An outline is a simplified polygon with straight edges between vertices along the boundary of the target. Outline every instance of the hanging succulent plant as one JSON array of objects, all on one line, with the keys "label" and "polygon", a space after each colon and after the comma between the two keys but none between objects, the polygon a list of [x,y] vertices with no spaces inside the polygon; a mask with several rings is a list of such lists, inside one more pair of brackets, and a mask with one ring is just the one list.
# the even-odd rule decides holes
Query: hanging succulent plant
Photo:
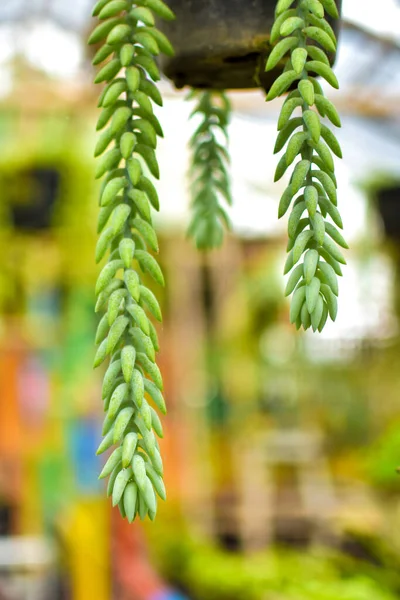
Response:
[{"label": "hanging succulent plant", "polygon": [[163,135],[160,124],[153,112],[152,102],[162,106],[162,98],[155,83],[160,77],[155,58],[160,52],[171,55],[173,50],[167,38],[156,28],[154,15],[164,19],[173,19],[174,15],[162,0],[99,0],[92,13],[102,21],[89,37],[89,44],[103,42],[92,62],[97,65],[107,60],[96,76],[95,83],[106,83],[98,102],[102,110],[96,128],[104,130],[97,143],[94,155],[99,157],[96,173],[97,178],[103,177],[98,224],[99,237],[96,249],[96,261],[100,262],[107,254],[107,260],[99,275],[96,286],[96,312],[104,312],[97,330],[96,341],[99,345],[94,364],[95,368],[109,358],[109,365],[104,378],[102,396],[106,413],[103,429],[104,438],[99,447],[98,455],[116,445],[100,474],[100,478],[109,477],[107,494],[111,496],[113,505],[118,505],[122,515],[131,522],[137,514],[142,520],[147,515],[154,520],[157,507],[156,494],[164,500],[163,465],[156,436],[163,436],[160,419],[152,404],[164,414],[167,410],[162,394],[163,384],[161,374],[156,362],[156,353],[159,349],[156,331],[150,316],[161,322],[161,311],[157,299],[142,279],[140,272],[147,272],[159,285],[164,285],[163,274],[153,254],[158,252],[157,236],[152,224],[152,209],[159,210],[159,201],[156,189],[146,174],[146,168],[158,180],[159,169],[155,152],[158,137]]},{"label": "hanging succulent plant", "polygon": [[[155,17],[170,21],[175,17],[163,0],[99,0],[92,13],[102,21],[89,37],[89,44],[103,43],[92,61],[96,65],[103,64],[94,83],[106,83],[98,103],[102,110],[96,128],[102,130],[94,154],[100,157],[95,177],[103,177],[98,224],[97,262],[108,256],[96,283],[97,311],[103,312],[96,335],[97,350],[95,368],[109,358],[102,391],[105,413],[102,441],[98,449],[98,455],[116,445],[99,477],[109,477],[107,493],[130,522],[136,517],[155,519],[158,496],[165,500],[162,462],[157,436],[162,437],[162,425],[153,405],[165,414],[162,379],[155,357],[159,348],[156,330],[150,317],[162,320],[159,303],[139,273],[148,273],[159,285],[164,285],[163,273],[153,254],[158,252],[157,236],[152,224],[152,209],[159,210],[158,192],[146,172],[159,179],[159,170],[156,155],[157,137],[164,135],[151,103],[162,105],[161,95],[155,83],[160,77],[156,57],[161,53],[172,57],[173,48],[165,35],[155,25]],[[285,61],[284,71],[273,83],[267,96],[267,101],[289,91],[280,113],[275,153],[287,147],[277,166],[275,180],[279,180],[298,156],[290,181],[280,200],[279,218],[292,207],[288,225],[289,239],[285,273],[291,271],[286,290],[287,296],[293,292],[290,319],[298,327],[322,330],[329,315],[335,321],[337,310],[338,276],[345,260],[337,246],[348,247],[337,227],[343,228],[337,205],[336,182],[332,152],[341,158],[341,150],[335,135],[319,118],[326,116],[335,126],[340,126],[340,119],[334,106],[325,96],[315,77],[320,76],[337,89],[338,84],[329,61],[336,48],[335,33],[325,17],[325,11],[333,18],[339,17],[334,0],[278,0],[270,41],[274,46],[268,58],[265,71],[272,71]],[[191,139],[192,163],[191,167],[192,217],[189,232],[199,249],[210,249],[220,245],[230,222],[223,204],[231,204],[227,126],[231,111],[229,100],[222,90],[191,91],[190,97],[198,100],[192,115],[200,116],[200,122]]]},{"label": "hanging succulent plant", "polygon": [[199,98],[192,114],[202,119],[190,141],[192,156],[191,171],[192,219],[188,232],[199,249],[211,249],[219,246],[223,243],[224,228],[230,228],[229,218],[223,206],[224,202],[231,206],[230,178],[228,171],[230,160],[227,146],[228,142],[228,129],[231,113],[231,107],[228,97],[224,92],[212,91],[199,92],[193,91],[189,94],[188,99]]},{"label": "hanging succulent plant", "polygon": [[[281,151],[286,145],[286,149],[276,168],[275,181],[279,180],[296,158],[301,158],[295,165],[290,181],[281,198],[278,213],[279,219],[291,208],[288,226],[288,255],[284,272],[291,272],[286,289],[286,295],[293,293],[289,321],[305,329],[322,330],[329,316],[334,321],[337,314],[338,276],[342,275],[341,265],[347,263],[338,247],[348,248],[347,243],[337,228],[343,228],[342,220],[337,207],[337,195],[332,152],[341,159],[342,155],[340,146],[333,132],[319,118],[327,116],[333,125],[340,127],[340,119],[334,105],[326,98],[320,85],[314,76],[319,75],[335,88],[340,87],[331,68],[328,54],[336,52],[336,39],[334,31],[324,17],[325,11],[332,17],[337,18],[338,12],[334,0],[279,0],[276,7],[276,17],[271,33],[271,42],[275,45],[267,61],[266,70],[272,70],[290,52],[284,71],[273,84],[266,98],[271,100],[295,87],[287,96],[280,112],[275,152]],[[299,116],[292,116],[295,110],[301,111]],[[332,222],[325,220],[329,216]]]}]

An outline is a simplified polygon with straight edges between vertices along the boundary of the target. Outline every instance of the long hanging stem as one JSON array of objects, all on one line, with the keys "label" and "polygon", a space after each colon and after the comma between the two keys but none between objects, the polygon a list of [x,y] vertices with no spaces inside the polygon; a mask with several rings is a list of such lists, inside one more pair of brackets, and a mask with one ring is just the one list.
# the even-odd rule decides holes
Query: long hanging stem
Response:
[{"label": "long hanging stem", "polygon": [[228,127],[231,115],[231,107],[228,97],[224,92],[212,91],[197,92],[192,90],[187,99],[198,97],[198,102],[191,116],[196,115],[201,117],[201,122],[192,136],[190,143],[192,154],[190,174],[191,179],[192,217],[188,232],[199,249],[211,249],[219,246],[223,243],[224,228],[230,228],[229,218],[223,206],[224,202],[231,205],[230,176],[228,171],[230,159],[227,147],[228,143]]},{"label": "long hanging stem", "polygon": [[[341,159],[342,155],[340,146],[333,132],[321,121],[320,117],[327,117],[333,125],[340,127],[340,119],[334,105],[325,97],[322,88],[314,76],[319,75],[335,88],[339,87],[327,54],[336,52],[336,38],[333,30],[325,18],[325,10],[332,18],[339,18],[335,0],[279,0],[276,7],[276,17],[271,33],[271,43],[275,44],[266,64],[266,70],[273,69],[282,59],[286,61],[284,71],[273,84],[266,98],[271,100],[282,94],[295,84],[297,88],[289,93],[282,107],[278,122],[278,135],[274,151],[279,152],[287,145],[275,171],[275,181],[279,180],[298,155],[301,160],[296,163],[290,181],[281,198],[278,213],[280,219],[292,206],[288,224],[288,254],[284,273],[291,271],[286,288],[286,296],[293,293],[290,312],[290,321],[300,327],[322,331],[329,315],[332,320],[336,320],[337,310],[338,282],[337,277],[342,275],[341,264],[347,264],[338,246],[349,248],[338,228],[343,228],[341,216],[337,208],[337,188],[332,152]],[[300,110],[301,116],[292,116],[295,110]],[[298,263],[304,253],[303,262]],[[328,215],[332,221],[325,220]]]},{"label": "long hanging stem", "polygon": [[154,13],[162,18],[171,19],[175,16],[162,0],[99,0],[92,11],[101,21],[89,37],[89,44],[103,43],[92,61],[96,65],[106,61],[95,78],[95,83],[107,82],[98,102],[102,109],[96,130],[104,130],[97,142],[95,156],[100,156],[95,177],[104,177],[101,191],[98,224],[99,237],[96,249],[96,262],[100,262],[107,254],[107,260],[98,277],[96,285],[96,312],[104,312],[97,329],[96,341],[99,345],[94,363],[95,368],[109,358],[109,365],[104,377],[102,392],[105,414],[102,441],[98,449],[98,455],[116,445],[99,477],[109,477],[107,493],[131,523],[137,514],[142,520],[148,515],[153,521],[157,508],[156,494],[165,500],[162,461],[157,437],[163,435],[160,419],[152,403],[165,415],[166,407],[162,394],[163,384],[155,356],[159,348],[156,331],[149,315],[161,322],[162,318],[157,299],[142,279],[139,271],[146,272],[160,285],[164,285],[163,274],[153,254],[158,252],[157,236],[152,224],[152,208],[159,210],[158,194],[146,172],[159,179],[159,170],[155,152],[158,136],[162,136],[162,129],[153,111],[152,102],[162,105],[162,98],[154,82],[160,78],[154,57],[161,52],[171,55],[173,50],[168,40],[155,26]]}]

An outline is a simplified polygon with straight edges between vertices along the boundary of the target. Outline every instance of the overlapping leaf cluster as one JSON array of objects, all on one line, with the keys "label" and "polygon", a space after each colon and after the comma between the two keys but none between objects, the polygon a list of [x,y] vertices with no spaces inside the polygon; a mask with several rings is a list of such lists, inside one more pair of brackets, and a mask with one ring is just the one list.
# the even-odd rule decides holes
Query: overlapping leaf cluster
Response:
[{"label": "overlapping leaf cluster", "polygon": [[192,162],[190,171],[191,179],[192,210],[193,214],[188,233],[194,240],[196,245],[199,249],[211,249],[219,246],[223,243],[224,229],[230,227],[229,218],[223,206],[224,203],[232,204],[228,169],[230,160],[227,148],[228,142],[228,126],[231,114],[231,108],[229,100],[224,92],[214,91],[194,92],[189,93],[189,98],[198,97],[198,102],[191,115],[200,116],[201,121],[190,141],[190,145],[192,152]]},{"label": "overlapping leaf cluster", "polygon": [[281,198],[279,206],[279,218],[291,208],[288,226],[289,242],[285,273],[291,271],[286,288],[286,295],[293,293],[290,312],[290,321],[300,327],[322,331],[328,316],[334,321],[337,314],[338,276],[342,274],[340,264],[345,264],[345,260],[338,246],[348,247],[338,228],[342,228],[342,220],[337,207],[337,195],[332,152],[338,157],[342,156],[341,148],[333,132],[320,119],[326,116],[333,125],[340,127],[340,119],[334,106],[325,96],[316,76],[322,76],[333,88],[338,88],[338,82],[331,68],[328,55],[336,51],[336,40],[334,32],[325,17],[325,11],[334,18],[339,17],[334,0],[279,0],[276,9],[276,17],[271,33],[271,42],[275,45],[267,61],[266,70],[272,69],[282,60],[286,62],[284,71],[273,84],[266,99],[271,100],[296,86],[288,95],[282,107],[278,123],[279,134],[276,141],[275,153],[287,147],[277,166],[275,180],[279,180],[298,157],[290,181]]},{"label": "overlapping leaf cluster", "polygon": [[153,112],[152,102],[162,105],[161,95],[154,82],[161,78],[154,57],[161,52],[172,55],[173,51],[168,39],[155,27],[154,14],[166,19],[172,19],[174,15],[162,0],[98,0],[93,12],[101,21],[89,38],[89,44],[103,43],[93,59],[95,65],[105,62],[96,76],[95,83],[107,82],[98,102],[102,110],[96,127],[101,131],[94,154],[100,157],[96,172],[96,178],[103,177],[98,224],[99,239],[96,249],[96,262],[101,261],[107,254],[107,260],[99,275],[96,286],[97,303],[96,310],[105,312],[99,323],[96,336],[98,348],[94,363],[95,367],[110,359],[103,383],[102,393],[105,415],[103,430],[104,437],[98,449],[98,455],[116,445],[100,474],[101,478],[109,476],[107,493],[112,496],[113,506],[118,505],[122,515],[132,521],[137,514],[142,520],[147,515],[154,520],[157,506],[156,494],[164,500],[163,466],[156,435],[162,437],[162,426],[158,415],[152,404],[165,414],[166,408],[162,394],[163,384],[161,374],[156,362],[156,353],[159,349],[156,331],[149,315],[161,322],[162,317],[157,299],[141,278],[140,271],[146,272],[160,285],[164,284],[163,274],[153,254],[158,252],[157,237],[152,224],[152,208],[159,210],[158,196],[152,181],[145,175],[146,167],[156,179],[160,175],[155,152],[158,136],[162,136],[162,129]]}]

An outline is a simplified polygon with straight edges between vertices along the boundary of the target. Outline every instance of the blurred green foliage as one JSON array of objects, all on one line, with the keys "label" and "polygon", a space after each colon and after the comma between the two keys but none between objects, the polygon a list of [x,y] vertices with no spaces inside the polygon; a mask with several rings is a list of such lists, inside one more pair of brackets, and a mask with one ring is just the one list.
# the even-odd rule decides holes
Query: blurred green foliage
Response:
[{"label": "blurred green foliage", "polygon": [[157,528],[157,531],[151,531],[149,535],[156,536],[157,544],[153,544],[157,562],[167,578],[184,589],[194,600],[393,600],[399,596],[399,579],[394,576],[391,568],[387,574],[384,566],[376,563],[355,559],[350,556],[328,549],[308,549],[304,551],[296,551],[284,549],[273,549],[246,555],[229,552],[205,542],[196,542],[181,532],[178,536],[176,530]]},{"label": "blurred green foliage", "polygon": [[383,491],[390,492],[398,492],[400,483],[400,476],[396,469],[400,466],[400,423],[396,423],[388,428],[374,444],[370,449],[367,461],[366,470],[369,479],[372,484]]}]

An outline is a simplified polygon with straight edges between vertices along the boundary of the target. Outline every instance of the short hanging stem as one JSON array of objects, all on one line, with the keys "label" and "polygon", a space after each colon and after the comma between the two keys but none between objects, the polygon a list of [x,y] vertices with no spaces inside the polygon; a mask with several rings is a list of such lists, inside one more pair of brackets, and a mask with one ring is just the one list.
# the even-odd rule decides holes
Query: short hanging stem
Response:
[{"label": "short hanging stem", "polygon": [[227,130],[231,116],[231,107],[227,95],[221,91],[193,91],[189,94],[188,99],[196,98],[197,102],[191,116],[195,115],[202,119],[190,141],[191,157],[190,177],[191,183],[191,201],[192,217],[188,232],[199,249],[206,250],[221,246],[225,228],[230,228],[229,218],[223,204],[232,204],[229,168],[228,137]]}]

